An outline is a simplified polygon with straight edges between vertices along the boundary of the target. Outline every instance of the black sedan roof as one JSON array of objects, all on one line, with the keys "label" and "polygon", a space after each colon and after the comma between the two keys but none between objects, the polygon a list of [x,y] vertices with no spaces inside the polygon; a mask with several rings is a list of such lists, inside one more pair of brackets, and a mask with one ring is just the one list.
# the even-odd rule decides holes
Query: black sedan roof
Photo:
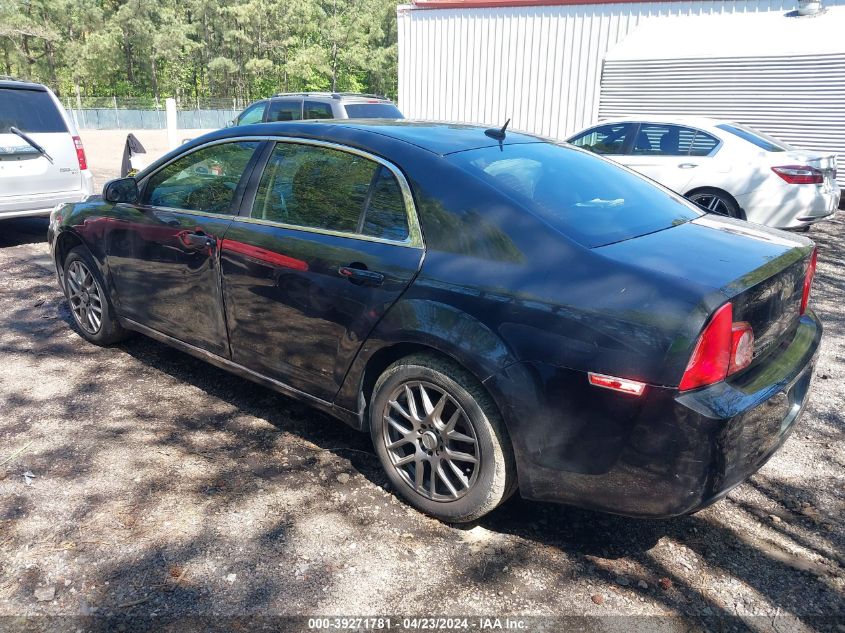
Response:
[{"label": "black sedan roof", "polygon": [[[227,129],[212,134],[219,137],[250,135],[283,135],[317,139],[342,143],[348,143],[354,135],[358,141],[365,141],[367,137],[385,137],[406,143],[439,155],[443,155],[483,147],[499,145],[499,141],[485,134],[489,126],[455,123],[401,120],[365,119],[333,120],[266,123]],[[506,145],[520,143],[533,143],[546,140],[522,133],[508,131],[502,143]]]}]

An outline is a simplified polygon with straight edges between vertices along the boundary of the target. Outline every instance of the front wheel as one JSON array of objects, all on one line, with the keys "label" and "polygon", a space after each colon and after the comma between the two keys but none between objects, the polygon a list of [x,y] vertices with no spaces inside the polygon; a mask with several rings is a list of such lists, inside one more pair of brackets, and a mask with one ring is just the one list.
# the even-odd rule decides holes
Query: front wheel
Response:
[{"label": "front wheel", "polygon": [[70,251],[64,263],[64,288],[74,320],[85,339],[98,345],[109,345],[125,339],[128,333],[122,328],[115,318],[113,309],[108,299],[102,279],[96,266],[88,252],[83,247],[76,247]]},{"label": "front wheel", "polygon": [[473,376],[457,365],[433,355],[421,354],[402,359],[391,365],[377,381],[370,407],[370,428],[374,446],[388,477],[395,488],[411,505],[428,514],[449,522],[465,522],[475,520],[494,509],[512,494],[516,486],[515,463],[509,437],[496,407],[489,395]]}]

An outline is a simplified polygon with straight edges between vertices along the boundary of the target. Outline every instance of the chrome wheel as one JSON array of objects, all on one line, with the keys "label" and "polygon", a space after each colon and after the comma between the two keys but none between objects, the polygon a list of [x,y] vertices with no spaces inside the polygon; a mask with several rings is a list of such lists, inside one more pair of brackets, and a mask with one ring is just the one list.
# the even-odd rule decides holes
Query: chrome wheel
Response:
[{"label": "chrome wheel", "polygon": [[466,413],[453,397],[440,387],[428,382],[413,381],[402,384],[392,392],[382,413],[383,423],[382,438],[393,467],[405,483],[418,494],[435,501],[453,501],[466,495],[474,486],[478,478],[481,456],[476,432]]},{"label": "chrome wheel", "polygon": [[87,332],[91,334],[97,334],[101,328],[104,302],[100,288],[91,271],[82,261],[76,260],[69,265],[66,275],[66,282],[70,306],[75,319],[78,325]]},{"label": "chrome wheel", "polygon": [[711,212],[727,216],[734,217],[733,207],[719,195],[712,193],[703,192],[690,195],[689,199]]}]

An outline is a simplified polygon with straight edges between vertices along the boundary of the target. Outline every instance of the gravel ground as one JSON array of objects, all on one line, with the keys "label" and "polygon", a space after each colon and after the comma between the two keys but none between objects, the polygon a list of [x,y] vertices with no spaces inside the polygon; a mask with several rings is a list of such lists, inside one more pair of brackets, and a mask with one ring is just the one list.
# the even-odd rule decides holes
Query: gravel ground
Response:
[{"label": "gravel ground", "polygon": [[283,615],[665,616],[643,618],[578,620],[580,630],[634,629],[697,630],[845,631],[845,467],[842,380],[845,363],[845,318],[841,309],[845,250],[842,213],[810,232],[821,250],[813,303],[825,322],[826,334],[810,403],[795,433],[763,469],[724,500],[694,516],[664,521],[633,520],[515,498],[476,524],[454,528],[417,513],[396,499],[374,456],[368,438],[311,409],[141,336],[109,349],[87,344],[74,330],[70,314],[48,265],[43,220],[0,222],[0,348],[4,361],[0,370],[0,616],[58,615],[132,617]]}]

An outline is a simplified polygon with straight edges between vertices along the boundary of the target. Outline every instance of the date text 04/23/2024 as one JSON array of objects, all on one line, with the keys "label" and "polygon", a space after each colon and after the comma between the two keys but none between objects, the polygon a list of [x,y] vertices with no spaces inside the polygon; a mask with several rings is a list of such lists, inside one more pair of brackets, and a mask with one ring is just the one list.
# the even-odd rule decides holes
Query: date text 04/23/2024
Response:
[{"label": "date text 04/23/2024", "polygon": [[308,618],[308,629],[314,631],[345,630],[385,630],[406,631],[495,630],[526,630],[527,626],[526,621],[516,618],[480,617],[466,618],[422,617],[392,618],[381,617],[342,617],[338,618]]}]

